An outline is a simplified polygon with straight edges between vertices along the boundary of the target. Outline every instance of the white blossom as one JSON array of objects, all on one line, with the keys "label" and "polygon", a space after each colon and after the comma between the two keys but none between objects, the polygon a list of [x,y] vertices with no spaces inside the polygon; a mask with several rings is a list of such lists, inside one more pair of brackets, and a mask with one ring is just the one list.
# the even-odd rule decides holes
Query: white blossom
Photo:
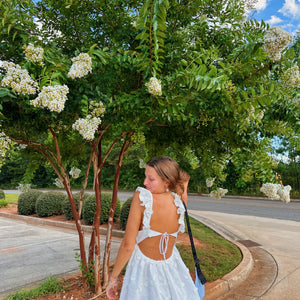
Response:
[{"label": "white blossom", "polygon": [[4,133],[0,131],[0,157],[4,158],[6,154],[6,152],[9,148],[12,142],[9,137],[4,134]]},{"label": "white blossom", "polygon": [[293,41],[293,35],[285,31],[280,27],[282,26],[275,26],[277,27],[272,27],[265,33],[264,38],[264,49],[268,54],[269,58],[274,61],[280,59],[281,57],[281,53],[284,49],[289,44]]},{"label": "white blossom", "polygon": [[72,167],[69,173],[72,177],[73,178],[75,179],[78,178],[81,171],[81,170],[75,167]]},{"label": "white blossom", "polygon": [[80,53],[79,55],[73,58],[72,59],[72,65],[68,73],[68,76],[73,79],[78,78],[84,77],[86,75],[90,72],[92,71],[92,60],[90,56],[86,53]]},{"label": "white blossom", "polygon": [[139,159],[139,168],[144,169],[142,168],[146,168],[146,164],[143,159]]},{"label": "white blossom", "polygon": [[83,118],[78,119],[72,126],[73,130],[77,130],[82,136],[84,139],[89,140],[89,141],[94,139],[94,137],[95,133],[98,128],[99,124],[101,123],[101,119],[98,117],[93,117],[90,115],[88,115],[85,119]]},{"label": "white blossom", "polygon": [[278,190],[277,192],[280,197],[280,198],[282,201],[287,203],[290,202],[290,196],[291,186],[289,185],[285,186],[281,186]]},{"label": "white blossom", "polygon": [[62,182],[59,178],[56,178],[54,182],[54,186],[55,185],[59,188],[64,188],[64,186]]},{"label": "white blossom", "polygon": [[264,116],[264,114],[265,110],[256,110],[251,104],[250,109],[247,110],[248,115],[247,116],[245,119],[245,120],[249,125],[251,121],[254,122],[260,122]]},{"label": "white blossom", "polygon": [[275,200],[280,200],[287,203],[290,202],[290,193],[291,187],[290,185],[284,186],[280,184],[266,183],[267,184],[263,184],[260,190],[262,192],[269,198]]},{"label": "white blossom", "polygon": [[286,71],[281,78],[282,82],[285,87],[293,87],[291,88],[299,87],[300,85],[300,75],[299,68],[297,64],[295,64],[295,65],[287,70]]},{"label": "white blossom", "polygon": [[64,110],[65,103],[67,99],[67,93],[69,92],[69,88],[65,85],[61,86],[62,85],[57,85],[53,86],[44,86],[36,99],[30,101],[30,105],[31,104],[36,107],[48,108],[51,112],[52,111],[59,113]]},{"label": "white blossom", "polygon": [[215,178],[210,179],[212,178],[207,178],[206,181],[206,185],[208,188],[212,187],[215,180]]},{"label": "white blossom", "polygon": [[35,94],[38,90],[38,85],[30,76],[27,70],[22,68],[18,65],[11,62],[4,61],[3,63],[2,61],[2,66],[6,71],[6,73],[1,82],[1,86],[4,87],[11,87],[14,92],[18,94]]},{"label": "white blossom", "polygon": [[24,47],[24,51],[26,59],[31,62],[33,63],[37,63],[41,65],[42,66],[44,65],[43,60],[44,49],[40,47],[36,47],[32,44],[28,44],[28,45]]},{"label": "white blossom", "polygon": [[19,183],[18,187],[17,188],[20,192],[24,193],[30,191],[31,189],[31,184],[25,184]]},{"label": "white blossom", "polygon": [[210,192],[209,196],[219,200],[220,199],[224,196],[225,196],[225,195],[228,191],[227,189],[219,188],[216,189],[218,190],[214,190]]},{"label": "white blossom", "polygon": [[91,115],[93,117],[101,117],[103,116],[105,112],[105,108],[102,102],[91,101],[89,105],[90,116]]},{"label": "white blossom", "polygon": [[280,197],[277,193],[278,189],[282,186],[280,184],[266,183],[265,184],[264,183],[260,189],[261,192],[265,194],[268,198],[275,200],[279,200],[280,198]]},{"label": "white blossom", "polygon": [[154,77],[151,77],[148,83],[145,84],[145,85],[148,89],[149,93],[157,96],[161,96],[162,94],[162,92],[161,81]]}]

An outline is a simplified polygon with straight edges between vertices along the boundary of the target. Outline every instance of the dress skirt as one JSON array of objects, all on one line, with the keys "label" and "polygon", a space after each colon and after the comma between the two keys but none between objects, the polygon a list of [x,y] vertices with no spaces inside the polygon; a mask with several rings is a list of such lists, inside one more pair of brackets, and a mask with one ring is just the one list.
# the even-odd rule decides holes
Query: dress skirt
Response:
[{"label": "dress skirt", "polygon": [[200,300],[197,289],[191,277],[188,269],[185,265],[175,245],[170,257],[165,260],[154,260],[144,255],[137,244],[136,245],[127,266],[122,288],[119,300]]}]

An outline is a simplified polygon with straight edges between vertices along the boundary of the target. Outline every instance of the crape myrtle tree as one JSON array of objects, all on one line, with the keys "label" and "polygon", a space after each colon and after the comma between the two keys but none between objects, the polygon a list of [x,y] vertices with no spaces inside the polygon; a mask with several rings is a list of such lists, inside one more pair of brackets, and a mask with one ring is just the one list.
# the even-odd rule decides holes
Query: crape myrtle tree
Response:
[{"label": "crape myrtle tree", "polygon": [[[293,49],[286,46],[293,41],[291,36],[279,28],[272,29],[262,22],[245,20],[245,11],[251,3],[246,1],[170,1],[164,0],[132,1],[72,0],[11,1],[3,0],[0,5],[0,21],[1,42],[0,46],[1,74],[0,100],[1,126],[1,143],[6,149],[11,141],[27,147],[22,150],[51,165],[68,194],[79,236],[83,278],[87,278],[88,271],[94,275],[97,295],[107,283],[113,216],[116,203],[119,175],[124,155],[134,142],[144,140],[148,155],[170,152],[175,157],[188,157],[190,162],[203,168],[208,176],[221,176],[227,161],[243,151],[254,157],[257,152],[261,155],[268,150],[266,146],[268,139],[279,134],[295,137],[299,128],[299,107],[296,100],[299,72]],[[81,205],[76,209],[70,182],[70,172],[73,168],[83,170],[82,196],[89,176],[93,177],[97,205],[88,254],[85,253],[84,234],[80,218]],[[99,222],[101,210],[101,171],[115,147],[120,149],[115,162],[115,177],[103,265],[103,279],[101,284],[100,271],[100,253]],[[270,168],[271,162],[266,161],[255,170],[262,173]],[[32,174],[38,165],[31,164]]]}]

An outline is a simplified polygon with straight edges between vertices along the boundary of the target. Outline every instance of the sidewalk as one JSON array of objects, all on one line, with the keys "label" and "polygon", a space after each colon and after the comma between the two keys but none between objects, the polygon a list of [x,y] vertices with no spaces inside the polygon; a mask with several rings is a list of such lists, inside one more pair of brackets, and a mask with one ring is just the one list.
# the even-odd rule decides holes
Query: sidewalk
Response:
[{"label": "sidewalk", "polygon": [[[250,251],[248,247],[241,243],[235,235],[212,221],[208,219],[201,217],[198,211],[189,211],[190,215],[239,247],[243,257],[241,263],[231,272],[220,279],[206,284],[206,293],[205,300],[217,299],[241,285],[245,282],[251,286],[264,278],[262,285],[260,282],[260,290],[265,290],[269,289],[274,280],[274,275],[277,272],[275,263],[269,253],[260,248]],[[18,215],[3,213],[0,212],[0,220],[6,218],[12,219],[25,222],[28,224],[40,225],[34,227],[42,228],[43,236],[51,236],[51,228],[48,226],[54,226],[65,231],[69,234],[70,229],[75,229],[75,225],[68,223]],[[51,274],[45,274],[44,270],[47,269],[47,265],[57,265],[57,261],[47,261],[47,263],[39,260],[39,264],[44,265],[43,271],[40,275],[40,278],[34,278],[32,282],[26,282],[25,285],[32,284],[37,281],[42,280]],[[5,283],[5,287],[17,288],[24,285],[23,277],[16,276],[12,276],[11,281]],[[74,256],[68,265],[64,266],[64,275],[69,274],[71,272],[75,272],[76,266],[74,266]],[[113,247],[114,256],[116,254],[119,246],[119,242],[114,240]],[[123,236],[123,232],[114,230],[113,236],[119,238]],[[34,253],[38,255],[41,249],[36,250],[32,249],[27,255]],[[90,226],[84,226],[84,231],[89,232]],[[6,260],[5,253],[0,252],[3,260]],[[2,289],[0,292],[0,299],[2,293],[9,292]],[[274,266],[266,270],[265,265]],[[25,257],[21,260],[26,262],[29,259]],[[21,242],[22,236],[18,236],[19,242]],[[3,241],[4,234],[3,230],[1,236]],[[102,234],[105,234],[105,229],[102,229]],[[31,247],[35,247],[34,243],[32,243]],[[26,234],[22,237],[26,239]],[[6,249],[8,246],[2,245]],[[63,252],[72,251],[70,249]],[[3,276],[6,273],[1,272]],[[243,300],[248,298],[239,298]],[[21,274],[21,269],[18,270]],[[18,256],[20,254],[14,254]],[[246,282],[250,280],[252,282]]]}]

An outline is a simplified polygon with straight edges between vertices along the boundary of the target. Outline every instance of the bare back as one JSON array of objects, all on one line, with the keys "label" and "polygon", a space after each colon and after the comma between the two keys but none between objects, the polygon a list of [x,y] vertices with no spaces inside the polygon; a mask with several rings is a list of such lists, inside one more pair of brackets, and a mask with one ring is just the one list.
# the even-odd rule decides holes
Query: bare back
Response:
[{"label": "bare back", "polygon": [[[161,233],[168,233],[167,250],[165,256],[166,259],[172,255],[173,247],[176,240],[174,236],[170,235],[178,232],[179,228],[179,222],[180,214],[177,213],[178,209],[178,206],[176,206],[174,201],[175,199],[174,194],[170,193],[164,194],[152,194],[153,201],[152,206],[152,211],[150,222],[150,226],[151,230]],[[163,260],[164,256],[161,254],[159,245],[161,241],[161,235],[152,237],[148,237],[139,243],[139,247],[142,253],[146,256],[154,260]],[[140,229],[141,231],[143,228],[143,224],[141,224]]]}]

